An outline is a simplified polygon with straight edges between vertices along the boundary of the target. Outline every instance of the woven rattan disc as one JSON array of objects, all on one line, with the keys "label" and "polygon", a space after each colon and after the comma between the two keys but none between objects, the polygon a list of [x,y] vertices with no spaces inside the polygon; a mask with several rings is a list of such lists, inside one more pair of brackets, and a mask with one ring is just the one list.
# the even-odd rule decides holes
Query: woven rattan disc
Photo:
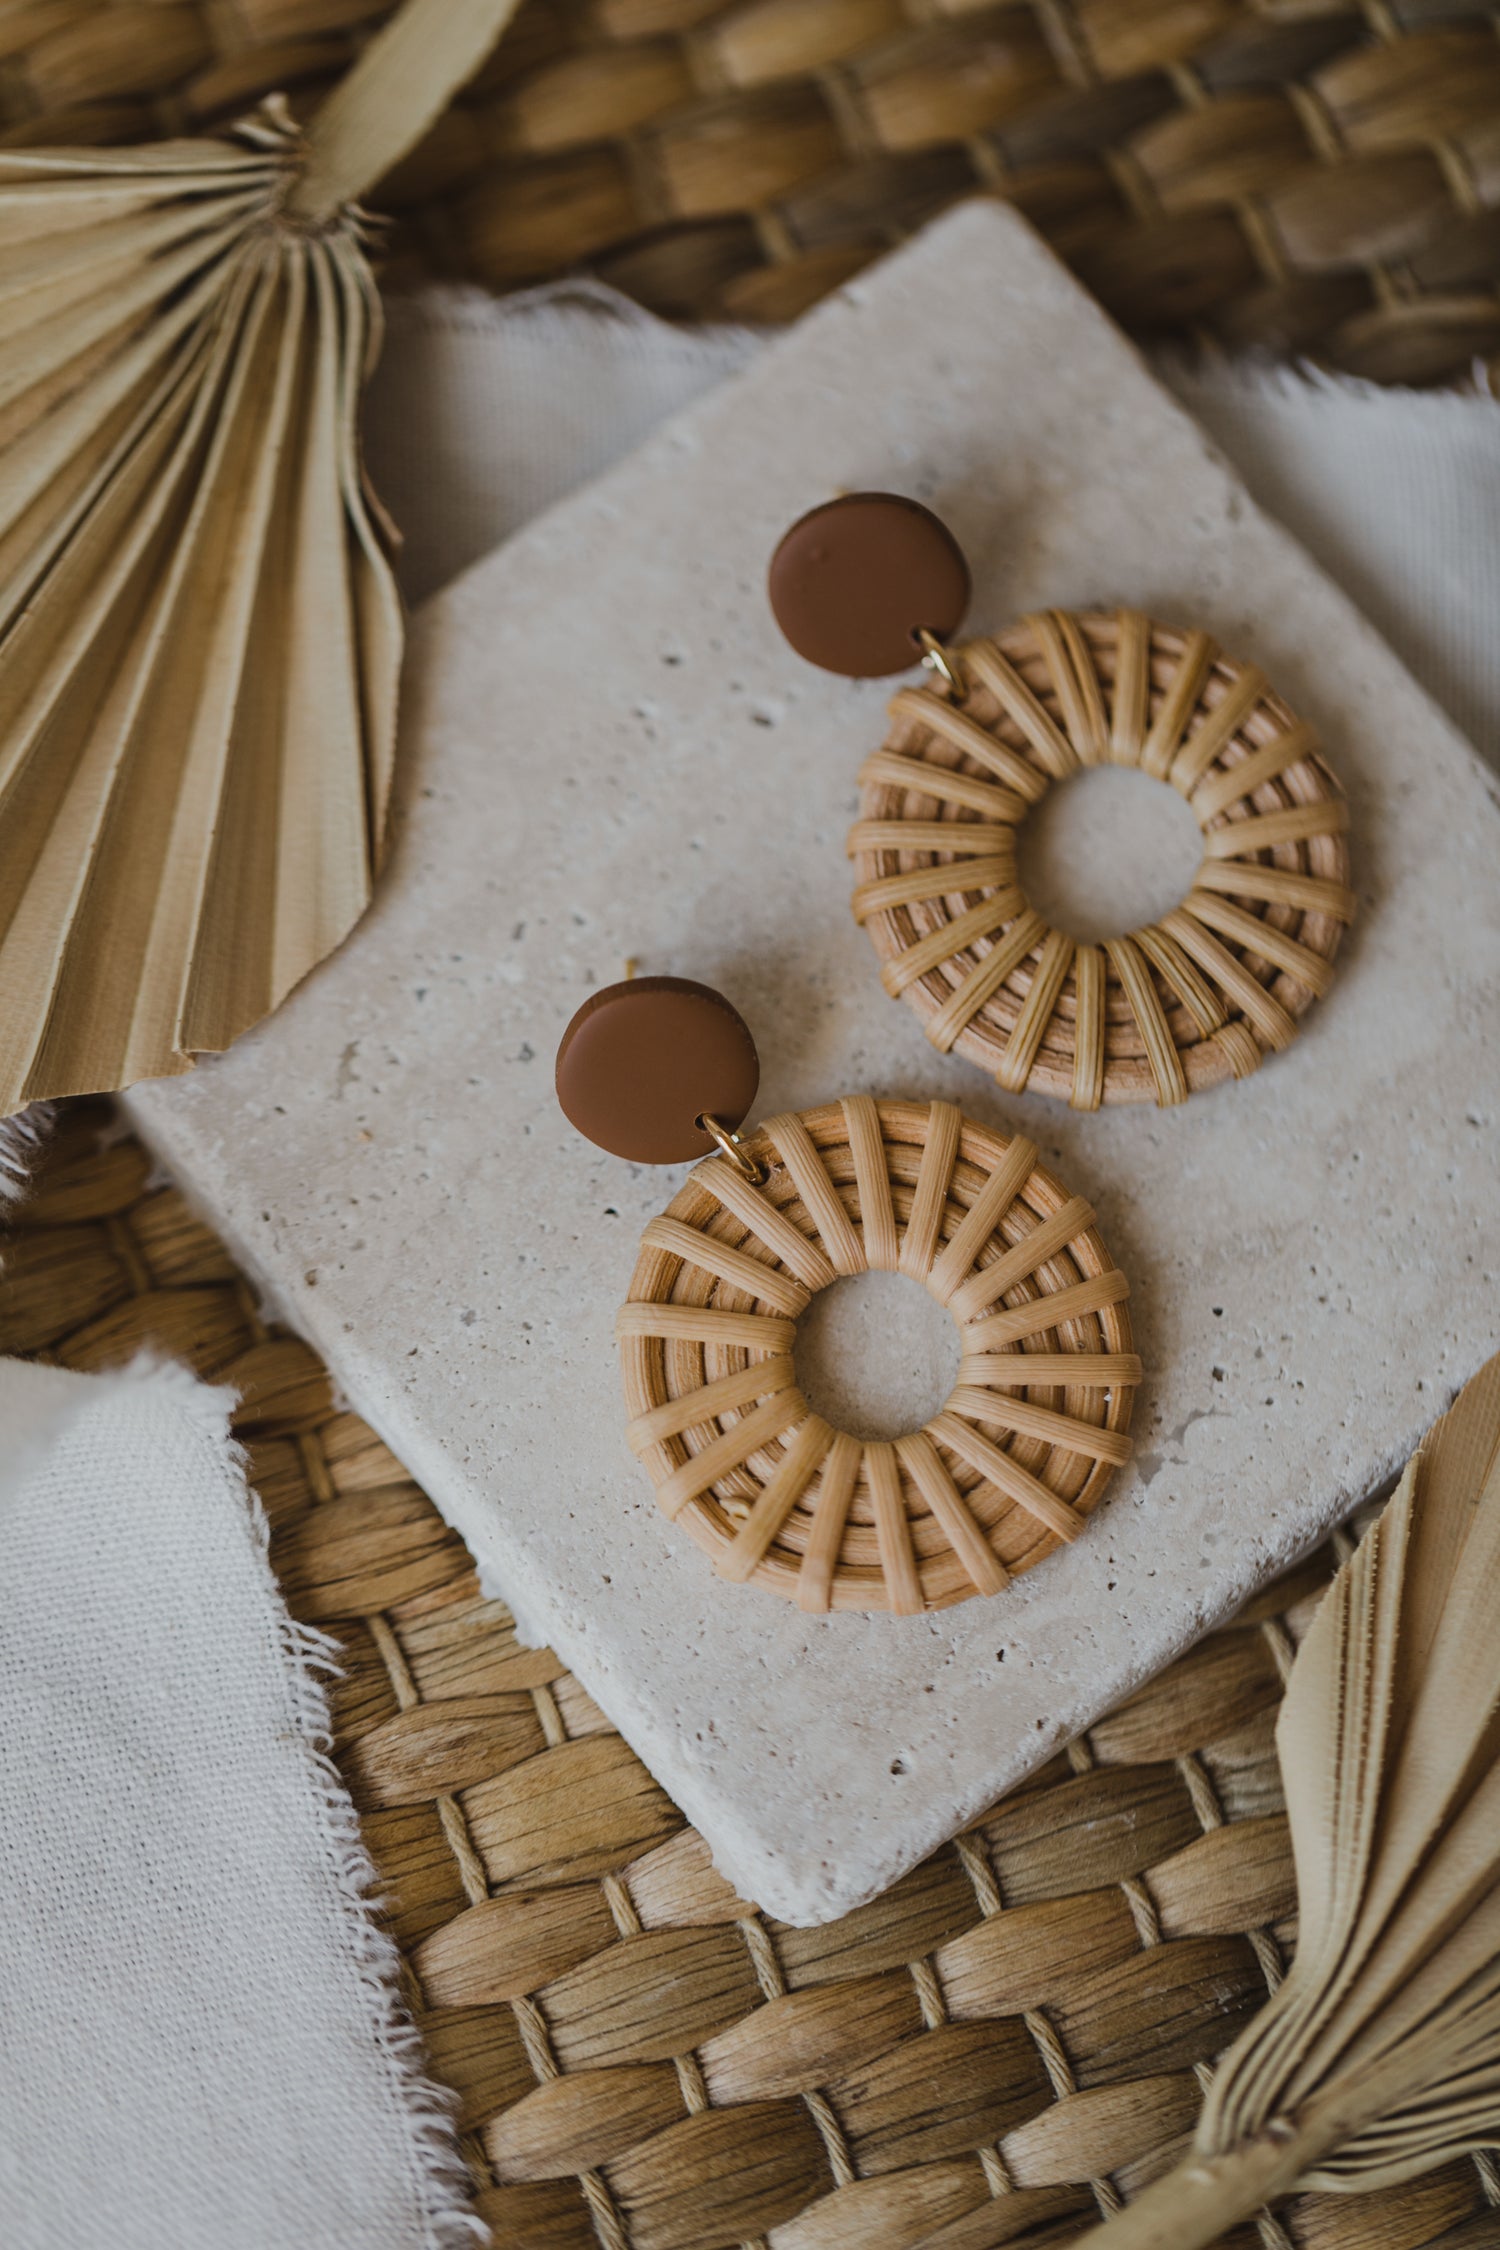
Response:
[{"label": "woven rattan disc", "polygon": [[[965,688],[962,702],[932,688],[903,687],[890,706],[895,723],[882,749],[864,765],[861,816],[848,841],[860,875],[852,906],[880,956],[884,986],[916,1009],[933,1044],[980,1062],[1008,1091],[1043,1090],[1085,1110],[1116,1102],[1180,1103],[1189,1093],[1254,1071],[1267,1051],[1288,1046],[1309,1003],[1328,988],[1343,927],[1352,917],[1344,797],[1313,738],[1255,669],[1224,656],[1205,633],[1170,629],[1133,610],[1107,614],[1044,613],[950,652]],[[1176,788],[1199,820],[1206,854],[1188,896],[1159,922],[1099,945],[1077,943],[1033,912],[1016,878],[1016,828],[1054,782],[1103,763],[1135,768]]]},{"label": "woven rattan disc", "polygon": [[[1092,1209],[1038,1164],[1035,1145],[980,1128],[948,1103],[914,1106],[858,1098],[772,1119],[744,1144],[766,1179],[754,1186],[719,1157],[701,1165],[644,1234],[628,1302],[617,1317],[633,1448],[646,1464],[664,1512],[687,1528],[724,1577],[766,1586],[808,1609],[921,1611],[996,1592],[1077,1533],[1130,1448],[1126,1430],[1141,1364],[1132,1352],[1125,1280],[1094,1229]],[[798,1317],[815,1293],[837,1278],[875,1269],[921,1281],[958,1324],[964,1357],[947,1405],[925,1428],[889,1442],[859,1440],[812,1413],[796,1384],[792,1355]]]}]

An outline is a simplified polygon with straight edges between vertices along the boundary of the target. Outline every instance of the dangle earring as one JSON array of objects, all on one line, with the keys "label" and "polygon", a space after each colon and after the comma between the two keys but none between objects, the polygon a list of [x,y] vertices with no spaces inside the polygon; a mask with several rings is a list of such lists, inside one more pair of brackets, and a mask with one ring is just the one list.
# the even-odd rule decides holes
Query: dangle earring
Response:
[{"label": "dangle earring", "polygon": [[[917,1011],[930,1041],[979,1063],[1007,1092],[1044,1091],[1085,1110],[1127,1101],[1172,1105],[1227,1078],[1249,1076],[1268,1052],[1289,1046],[1310,1003],[1328,989],[1343,928],[1352,918],[1345,797],[1314,738],[1256,669],[1222,654],[1204,631],[1171,628],[1137,610],[1036,612],[992,637],[954,641],[969,601],[969,572],[952,533],[924,506],[892,494],[864,492],[829,500],[794,523],[776,548],[767,580],[771,608],[792,649],[816,666],[857,678],[888,676],[921,661],[936,678],[897,690],[885,743],[861,768],[861,817],[848,838],[858,877],[852,909],[873,943],[885,989]],[[1157,921],[1099,945],[1078,943],[1033,910],[1016,875],[1016,830],[1054,783],[1100,764],[1134,768],[1176,789],[1198,819],[1205,855],[1186,897]]]},{"label": "dangle earring", "polygon": [[[1141,1366],[1132,1349],[1126,1281],[1097,1233],[1091,1208],[1038,1163],[1034,1144],[978,1125],[949,1103],[912,1104],[853,1096],[740,1130],[758,1091],[759,1065],[750,1029],[723,995],[690,980],[647,975],[596,991],[569,1023],[557,1052],[556,1089],[563,1112],[589,1140],[631,1163],[665,1164],[703,1158],[647,1229],[617,1326],[629,1420],[625,1433],[669,1519],[687,1530],[724,1579],[761,1585],[814,1612],[848,1609],[913,1613],[996,1592],[1078,1533],[1129,1450],[1128,1425]],[[929,1424],[891,1442],[861,1441],[811,1411],[797,1384],[797,1321],[815,1294],[839,1278],[876,1269],[918,1280],[955,1320],[963,1352],[956,1388]]]}]

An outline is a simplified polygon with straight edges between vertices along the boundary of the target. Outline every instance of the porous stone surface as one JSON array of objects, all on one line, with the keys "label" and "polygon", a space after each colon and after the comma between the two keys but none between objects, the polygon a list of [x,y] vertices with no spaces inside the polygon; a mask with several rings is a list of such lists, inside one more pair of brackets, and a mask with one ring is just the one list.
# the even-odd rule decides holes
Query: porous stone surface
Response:
[{"label": "porous stone surface", "polygon": [[[477,566],[417,616],[407,690],[401,823],[393,860],[367,922],[270,1023],[190,1078],[137,1089],[131,1107],[149,1139],[459,1530],[533,1633],[550,1639],[709,1841],[728,1878],[789,1921],[825,1920],[878,1890],[1226,1612],[1396,1468],[1457,1386],[1500,1344],[1494,1232],[1500,1077],[1500,828],[1493,780],[1346,600],[1254,505],[1202,436],[1017,217],[976,204],[864,277],[620,466]],[[764,1059],[761,1115],[853,1092],[946,1099],[1040,1142],[1044,1160],[1089,1198],[1134,1287],[1132,1311],[1147,1372],[1135,1419],[1139,1450],[1081,1539],[1000,1596],[922,1618],[805,1617],[770,1593],[718,1583],[685,1535],[664,1522],[627,1447],[612,1326],[643,1226],[683,1176],[629,1168],[579,1140],[552,1101],[551,1056],[578,1001],[626,960],[722,986],[754,1026]],[[1360,919],[1292,1050],[1167,1114],[1009,1099],[964,1061],[934,1053],[910,1010],[886,1000],[849,908],[844,844],[861,756],[881,739],[886,688],[817,674],[780,643],[762,594],[766,561],[782,528],[834,489],[904,490],[952,523],[974,564],[976,628],[1038,605],[1137,604],[1257,662],[1321,731],[1350,793]],[[914,1360],[913,1398],[943,1358],[927,1333]],[[865,1314],[854,1302],[836,1324],[857,1342]]]}]

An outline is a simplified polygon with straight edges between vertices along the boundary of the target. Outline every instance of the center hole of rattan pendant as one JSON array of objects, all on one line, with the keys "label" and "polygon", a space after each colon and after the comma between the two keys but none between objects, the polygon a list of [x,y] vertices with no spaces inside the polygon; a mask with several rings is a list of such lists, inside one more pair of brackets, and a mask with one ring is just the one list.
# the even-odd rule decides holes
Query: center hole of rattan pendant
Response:
[{"label": "center hole of rattan pendant", "polygon": [[796,1379],[811,1408],[831,1424],[861,1439],[887,1440],[921,1428],[941,1411],[956,1383],[962,1351],[954,1317],[934,1300],[919,1282],[897,1273],[871,1272],[838,1280],[817,1294],[799,1319],[795,1352]]},{"label": "center hole of rattan pendant", "polygon": [[1174,788],[1137,770],[1106,766],[1087,769],[1050,789],[1023,822],[1017,838],[1018,878],[1026,897],[1044,921],[1080,942],[1094,942],[1128,933],[1158,920],[1178,905],[1190,889],[1203,856],[1203,837],[1193,813]]}]

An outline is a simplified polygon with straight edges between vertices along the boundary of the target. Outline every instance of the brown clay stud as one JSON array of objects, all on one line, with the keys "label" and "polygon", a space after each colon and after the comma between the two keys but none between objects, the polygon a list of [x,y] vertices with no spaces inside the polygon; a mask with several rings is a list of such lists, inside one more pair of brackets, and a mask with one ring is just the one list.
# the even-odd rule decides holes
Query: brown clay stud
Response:
[{"label": "brown clay stud", "polygon": [[794,651],[818,667],[854,678],[881,677],[910,668],[921,654],[916,637],[923,629],[942,641],[957,630],[968,607],[971,587],[968,566],[955,538],[939,518],[918,502],[886,492],[845,494],[810,511],[791,526],[775,550],[769,570],[768,595],[777,622]]}]

